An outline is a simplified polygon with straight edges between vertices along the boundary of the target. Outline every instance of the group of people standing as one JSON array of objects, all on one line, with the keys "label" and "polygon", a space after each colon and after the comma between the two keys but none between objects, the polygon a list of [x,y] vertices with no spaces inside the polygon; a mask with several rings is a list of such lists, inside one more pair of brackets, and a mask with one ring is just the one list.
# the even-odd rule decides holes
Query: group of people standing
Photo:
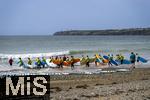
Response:
[{"label": "group of people standing", "polygon": [[[63,62],[65,61],[69,61],[72,63],[70,64],[72,69],[74,69],[74,62],[75,64],[74,60],[74,56],[69,57],[71,58],[65,56],[65,54],[63,57],[59,57],[57,56],[54,58],[53,56],[49,58],[49,62],[56,62],[56,63],[59,68],[63,68]],[[43,56],[41,60],[38,56],[35,61],[35,65],[38,67],[41,67],[42,65],[43,69],[46,65],[49,66],[46,61],[46,58],[44,57]],[[17,64],[19,64],[19,66],[23,66],[24,68],[25,64],[21,57],[19,57]],[[34,62],[30,59],[32,58],[28,58],[27,63],[28,65],[32,65],[33,63]],[[12,66],[14,61],[13,58],[10,58],[9,61],[8,60],[10,66]]]},{"label": "group of people standing", "polygon": [[[57,61],[56,63],[59,68],[63,68],[64,62],[65,61],[70,61],[71,70],[72,69],[74,69],[74,62],[75,64],[74,60],[74,56],[71,56],[70,58],[64,55],[63,57],[59,57],[57,56],[54,58],[53,56],[48,59],[50,59],[49,62],[52,62]],[[35,65],[38,67],[45,67],[45,65],[49,66],[48,65],[46,62],[46,58],[44,57],[43,56],[41,60],[38,56],[35,61]],[[130,61],[132,65],[132,67],[135,67],[136,57],[138,54],[136,54],[133,52],[131,52],[130,59]],[[87,66],[85,67],[89,67],[90,65],[90,59],[88,55],[87,55],[85,58],[83,54],[82,57],[80,61],[86,61],[85,65]],[[120,64],[123,64],[123,61],[125,57],[123,55],[119,54],[117,54],[115,58],[116,58],[116,60],[120,61]],[[113,66],[113,64],[111,62],[112,59],[113,61],[114,57],[115,56],[108,54],[108,60],[107,58],[108,62],[108,66]],[[98,62],[99,64],[98,60],[99,58],[102,62],[104,58],[103,58],[100,54],[98,59],[96,55],[95,54],[95,59],[94,63],[95,61],[95,65],[96,67]],[[16,63],[20,65],[18,66],[25,66],[25,65],[22,59],[20,58],[19,57],[19,61]],[[28,58],[27,64],[30,65],[32,65],[33,61],[32,62],[31,58]],[[10,66],[12,66],[14,61],[12,60],[14,59],[10,58],[9,61]],[[137,61],[138,63],[138,60]],[[58,62],[60,63],[57,63]]]},{"label": "group of people standing", "polygon": [[[135,68],[135,63],[140,61],[138,59],[139,56],[137,52],[136,54],[133,52],[131,52],[130,56],[130,60],[129,60],[131,63],[131,67]],[[121,54],[117,54],[116,57],[115,61],[116,60],[120,62],[120,64],[124,64],[123,63],[125,57]],[[114,58],[112,54],[110,57],[110,54],[108,55],[109,59],[108,65],[111,66],[112,66],[111,60],[115,59]]]}]

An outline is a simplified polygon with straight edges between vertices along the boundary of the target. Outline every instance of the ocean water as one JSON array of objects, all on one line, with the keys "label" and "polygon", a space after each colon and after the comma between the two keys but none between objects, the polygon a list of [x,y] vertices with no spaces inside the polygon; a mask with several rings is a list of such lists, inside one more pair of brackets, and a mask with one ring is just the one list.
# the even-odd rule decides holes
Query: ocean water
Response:
[{"label": "ocean water", "polygon": [[94,51],[98,51],[96,50],[102,51],[126,52],[132,51],[141,52],[146,52],[150,51],[150,36],[0,36],[0,54],[19,54],[38,53],[48,53],[52,52],[71,51],[79,51],[78,53],[81,51],[87,51],[85,50]]},{"label": "ocean water", "polygon": [[[103,55],[106,54],[116,54],[120,53],[124,55],[128,58],[130,54],[131,51],[138,53],[143,57],[149,60],[150,58],[150,36],[0,36],[0,64],[1,70],[5,71],[5,69],[1,67],[4,67],[2,66],[8,67],[9,70],[8,60],[11,56],[12,57],[17,60],[18,57],[22,57],[24,59],[28,58],[26,57],[30,57],[32,58],[45,56],[46,57],[60,55],[66,54],[81,57],[81,55],[89,55],[90,57],[97,53],[99,53]],[[16,63],[15,66],[17,66]]]}]

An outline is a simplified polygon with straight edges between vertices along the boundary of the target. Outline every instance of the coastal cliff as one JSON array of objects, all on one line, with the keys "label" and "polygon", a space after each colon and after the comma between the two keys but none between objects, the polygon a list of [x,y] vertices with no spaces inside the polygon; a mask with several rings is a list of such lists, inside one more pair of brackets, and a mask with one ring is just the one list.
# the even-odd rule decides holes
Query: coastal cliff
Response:
[{"label": "coastal cliff", "polygon": [[55,36],[60,35],[150,35],[150,28],[131,28],[129,29],[116,29],[102,30],[76,30],[64,31],[60,31],[53,34],[54,36],[57,35]]}]

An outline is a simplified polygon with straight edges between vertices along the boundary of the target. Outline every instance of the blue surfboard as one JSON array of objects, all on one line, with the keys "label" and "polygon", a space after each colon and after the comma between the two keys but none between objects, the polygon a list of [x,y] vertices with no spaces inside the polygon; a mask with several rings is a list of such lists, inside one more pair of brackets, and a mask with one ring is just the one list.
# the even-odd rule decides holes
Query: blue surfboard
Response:
[{"label": "blue surfboard", "polygon": [[123,64],[131,64],[131,62],[129,60],[125,59],[123,60]]},{"label": "blue surfboard", "polygon": [[115,65],[118,66],[117,62],[116,62],[113,60],[110,61],[110,62]]},{"label": "blue surfboard", "polygon": [[41,65],[46,65],[46,62],[43,62],[42,60]]},{"label": "blue surfboard", "polygon": [[96,62],[102,63],[104,62],[100,59],[96,59]]},{"label": "blue surfboard", "polygon": [[[113,60],[110,61],[110,62],[115,65],[118,66],[117,62]],[[104,55],[103,58],[108,60],[109,58],[109,57]]]},{"label": "blue surfboard", "polygon": [[[131,64],[131,62],[129,60],[125,59],[123,60],[123,64]],[[119,64],[120,64],[122,63],[118,60],[114,60]]]},{"label": "blue surfboard", "polygon": [[137,60],[141,61],[143,63],[147,63],[149,61],[147,60],[142,57],[138,57]]},{"label": "blue surfboard", "polygon": [[41,64],[37,65],[39,64],[36,62],[35,63],[36,66],[41,66]]},{"label": "blue surfboard", "polygon": [[109,57],[104,55],[103,58],[108,60],[109,58]]}]

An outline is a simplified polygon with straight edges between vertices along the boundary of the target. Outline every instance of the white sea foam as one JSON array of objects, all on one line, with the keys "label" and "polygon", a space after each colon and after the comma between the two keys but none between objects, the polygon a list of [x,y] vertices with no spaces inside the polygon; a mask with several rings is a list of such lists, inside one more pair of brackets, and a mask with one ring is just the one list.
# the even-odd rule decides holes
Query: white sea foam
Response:
[{"label": "white sea foam", "polygon": [[15,70],[19,70],[24,69],[22,67],[14,66],[10,66],[12,67],[8,66],[0,65],[0,71],[10,71]]},{"label": "white sea foam", "polygon": [[3,59],[12,58],[10,57],[14,58],[18,58],[21,57],[22,58],[26,58],[31,57],[29,58],[43,57],[57,56],[60,55],[69,54],[69,51],[60,51],[62,52],[58,52],[44,53],[40,53],[26,54],[0,54],[0,58]]}]

